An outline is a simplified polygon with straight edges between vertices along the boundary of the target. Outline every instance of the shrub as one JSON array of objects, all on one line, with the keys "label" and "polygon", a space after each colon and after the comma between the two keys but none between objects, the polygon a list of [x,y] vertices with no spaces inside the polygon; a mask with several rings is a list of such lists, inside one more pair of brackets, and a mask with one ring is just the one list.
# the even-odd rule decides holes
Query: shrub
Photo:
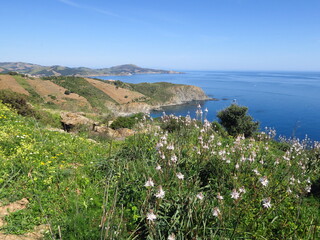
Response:
[{"label": "shrub", "polygon": [[70,95],[71,93],[71,91],[69,90],[67,90],[63,93],[66,95]]},{"label": "shrub", "polygon": [[19,73],[14,71],[9,71],[11,72],[6,73],[12,76],[17,75],[19,75]]},{"label": "shrub", "polygon": [[110,126],[112,129],[127,128],[131,129],[138,121],[142,119],[143,115],[142,113],[138,113],[130,116],[125,117],[123,116],[118,117]]},{"label": "shrub", "polygon": [[228,134],[221,124],[220,125],[217,121],[213,121],[211,124],[212,129],[220,135],[224,137],[226,137]]},{"label": "shrub", "polygon": [[14,109],[16,110],[18,114],[25,116],[34,116],[35,114],[35,112],[27,102],[27,96],[22,94],[16,93],[9,90],[1,90],[0,93],[0,99],[3,103],[8,104]]},{"label": "shrub", "polygon": [[259,122],[255,122],[251,116],[247,115],[248,109],[247,107],[243,106],[239,106],[236,104],[232,104],[232,105],[225,109],[219,112],[218,112],[217,116],[219,119],[220,124],[225,128],[230,135],[235,136],[239,135],[244,134],[245,137],[250,137],[254,134],[253,133],[257,131],[259,127]]},{"label": "shrub", "polygon": [[179,120],[175,118],[171,118],[170,116],[166,119],[161,119],[164,121],[162,121],[160,126],[162,130],[166,131],[171,133],[175,131],[179,131],[180,130],[182,126],[181,122],[179,122]]}]

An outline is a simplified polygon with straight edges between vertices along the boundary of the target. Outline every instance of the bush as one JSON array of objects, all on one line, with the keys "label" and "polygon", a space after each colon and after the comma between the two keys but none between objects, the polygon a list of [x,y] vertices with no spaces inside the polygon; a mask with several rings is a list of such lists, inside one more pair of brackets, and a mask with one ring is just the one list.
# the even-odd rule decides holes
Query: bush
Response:
[{"label": "bush", "polygon": [[[28,98],[25,95],[13,92],[9,90],[1,90],[0,93],[0,101],[3,103],[7,104],[12,108],[16,110],[18,114],[23,116],[32,117],[36,119],[43,124],[52,126],[53,127],[61,127],[59,115],[56,115],[43,110],[39,110],[35,109],[27,102]],[[50,103],[54,105],[54,103],[50,102],[46,103],[48,104]]]},{"label": "bush", "polygon": [[70,90],[66,90],[64,94],[66,95],[70,95],[71,93],[71,91]]},{"label": "bush", "polygon": [[14,71],[9,71],[11,72],[6,73],[12,76],[17,75],[19,75],[19,73]]},{"label": "bush", "polygon": [[162,130],[166,131],[170,133],[174,132],[175,131],[179,131],[181,129],[182,125],[182,123],[178,120],[180,119],[173,118],[169,116],[166,116],[166,118],[163,118],[160,126]]},{"label": "bush", "polygon": [[217,116],[219,119],[220,124],[225,128],[230,135],[235,136],[239,135],[244,134],[245,137],[250,137],[258,130],[259,126],[259,122],[255,122],[251,116],[247,115],[248,109],[247,107],[243,106],[239,106],[236,104],[232,104],[232,105],[225,109],[219,112],[218,112]]},{"label": "bush", "polygon": [[226,137],[228,134],[221,124],[220,125],[217,121],[213,121],[211,124],[212,129],[216,132],[221,136]]},{"label": "bush", "polygon": [[22,94],[16,93],[9,90],[1,90],[0,93],[0,99],[3,103],[8,104],[14,109],[16,110],[18,114],[25,116],[34,116],[35,114],[35,112],[27,102],[27,96]]},{"label": "bush", "polygon": [[116,119],[110,126],[112,129],[127,128],[131,129],[138,121],[142,119],[143,115],[142,113],[137,113],[139,114],[136,114],[126,117],[121,116]]}]

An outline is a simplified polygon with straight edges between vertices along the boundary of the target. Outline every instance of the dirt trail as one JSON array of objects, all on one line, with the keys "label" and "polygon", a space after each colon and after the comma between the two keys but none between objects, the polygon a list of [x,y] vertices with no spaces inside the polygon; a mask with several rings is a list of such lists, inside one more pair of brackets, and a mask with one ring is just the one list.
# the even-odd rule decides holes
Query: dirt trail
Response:
[{"label": "dirt trail", "polygon": [[120,104],[123,104],[128,103],[135,99],[137,99],[141,97],[146,97],[142,94],[137,92],[131,91],[127,89],[121,88],[120,87],[116,88],[116,86],[106,83],[96,80],[88,78],[86,78],[87,81],[95,87],[99,89],[108,95],[113,99]]},{"label": "dirt trail", "polygon": [[[43,239],[43,237],[42,233],[48,229],[49,228],[45,225],[41,225],[35,227],[34,231],[23,235],[5,234],[0,231],[0,240],[39,240]],[[6,225],[6,223],[3,218],[13,212],[14,212],[25,209],[27,206],[29,202],[26,198],[24,198],[20,200],[1,207],[0,208],[0,228]]]},{"label": "dirt trail", "polygon": [[0,90],[7,89],[9,89],[15,92],[27,95],[29,96],[30,95],[28,91],[23,88],[15,79],[15,78],[9,75],[0,75]]}]

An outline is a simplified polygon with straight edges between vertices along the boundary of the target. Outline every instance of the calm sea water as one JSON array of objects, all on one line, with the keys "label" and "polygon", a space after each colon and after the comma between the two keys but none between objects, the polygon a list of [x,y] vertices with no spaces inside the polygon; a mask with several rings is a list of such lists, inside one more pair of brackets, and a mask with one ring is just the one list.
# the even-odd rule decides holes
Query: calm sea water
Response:
[{"label": "calm sea water", "polygon": [[[217,120],[216,116],[217,112],[230,105],[235,98],[239,105],[249,106],[249,113],[255,120],[259,121],[262,129],[267,126],[275,128],[279,136],[304,138],[306,135],[313,140],[320,141],[320,72],[232,72],[210,71],[191,71],[177,75],[171,74],[143,75],[100,77],[102,79],[114,79],[132,83],[151,82],[169,82],[181,84],[188,84],[201,87],[209,96],[219,99],[219,101],[209,101],[201,103],[202,107],[209,110],[207,117],[210,121]],[[165,108],[165,113],[185,116],[189,112],[191,116],[195,117],[196,104],[187,104],[187,105],[168,107]],[[155,117],[160,116],[163,112],[153,112],[151,116]]]}]

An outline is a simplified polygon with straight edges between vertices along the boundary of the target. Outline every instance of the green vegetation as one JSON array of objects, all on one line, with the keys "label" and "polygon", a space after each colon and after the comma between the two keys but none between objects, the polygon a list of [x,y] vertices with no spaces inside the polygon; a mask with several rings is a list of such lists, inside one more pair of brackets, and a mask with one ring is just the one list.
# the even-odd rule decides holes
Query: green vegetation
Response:
[{"label": "green vegetation", "polygon": [[239,106],[236,104],[232,104],[227,108],[219,112],[217,115],[220,121],[220,124],[226,129],[229,134],[233,136],[237,136],[243,133],[245,137],[250,137],[258,130],[259,126],[259,122],[254,122],[251,116],[247,115],[248,109],[248,108],[243,106]]},{"label": "green vegetation", "polygon": [[47,130],[44,126],[33,119],[20,116],[6,106],[0,103],[0,198],[2,206],[26,197],[30,202],[27,208],[6,217],[7,224],[0,230],[9,233],[21,234],[32,230],[35,225],[48,224],[49,228],[45,235],[45,239],[60,239],[60,230],[62,239],[167,239],[174,236],[179,239],[320,239],[320,203],[315,186],[320,177],[320,144],[308,145],[306,141],[291,140],[282,143],[272,140],[273,133],[261,133],[252,138],[236,137],[219,134],[224,131],[219,124],[172,116],[166,116],[156,122],[143,117],[138,125],[141,131],[121,142],[113,141],[94,142],[84,137]]},{"label": "green vegetation", "polygon": [[69,90],[65,92],[65,94],[76,93],[81,96],[87,99],[88,101],[95,110],[101,112],[108,112],[107,106],[106,105],[106,101],[113,102],[115,103],[115,101],[102,91],[97,88],[93,87],[90,83],[83,78],[77,77],[44,77],[43,79],[45,80],[49,80],[56,84],[61,86]]},{"label": "green vegetation", "polygon": [[26,78],[20,75],[15,75],[17,76],[13,76],[16,80],[24,89],[28,91],[30,95],[28,99],[34,103],[36,103],[40,104],[44,102],[44,101],[40,95],[34,90],[26,80]]},{"label": "green vegetation", "polygon": [[48,111],[46,111],[42,109],[37,109],[33,107],[27,102],[29,99],[26,95],[13,92],[9,90],[0,90],[0,101],[5,104],[6,104],[17,111],[17,113],[23,116],[32,117],[36,119],[43,124],[54,127],[58,127],[59,128],[61,127],[60,118],[59,114],[54,114]]},{"label": "green vegetation", "polygon": [[143,118],[143,114],[141,113],[137,113],[139,114],[134,114],[130,116],[121,116],[119,117],[111,123],[110,128],[114,129],[127,128],[132,129],[136,123],[138,123]]},{"label": "green vegetation", "polygon": [[34,116],[36,113],[33,109],[27,102],[27,96],[23,94],[16,93],[9,90],[0,90],[0,99],[2,102],[2,103],[10,105],[13,108],[17,111],[17,113],[23,116]]},{"label": "green vegetation", "polygon": [[150,100],[149,100],[151,104],[164,102],[171,98],[174,94],[167,90],[173,87],[178,85],[174,84],[165,82],[158,82],[156,83],[148,83],[130,84],[132,90],[139,92],[146,96],[150,98]]}]

